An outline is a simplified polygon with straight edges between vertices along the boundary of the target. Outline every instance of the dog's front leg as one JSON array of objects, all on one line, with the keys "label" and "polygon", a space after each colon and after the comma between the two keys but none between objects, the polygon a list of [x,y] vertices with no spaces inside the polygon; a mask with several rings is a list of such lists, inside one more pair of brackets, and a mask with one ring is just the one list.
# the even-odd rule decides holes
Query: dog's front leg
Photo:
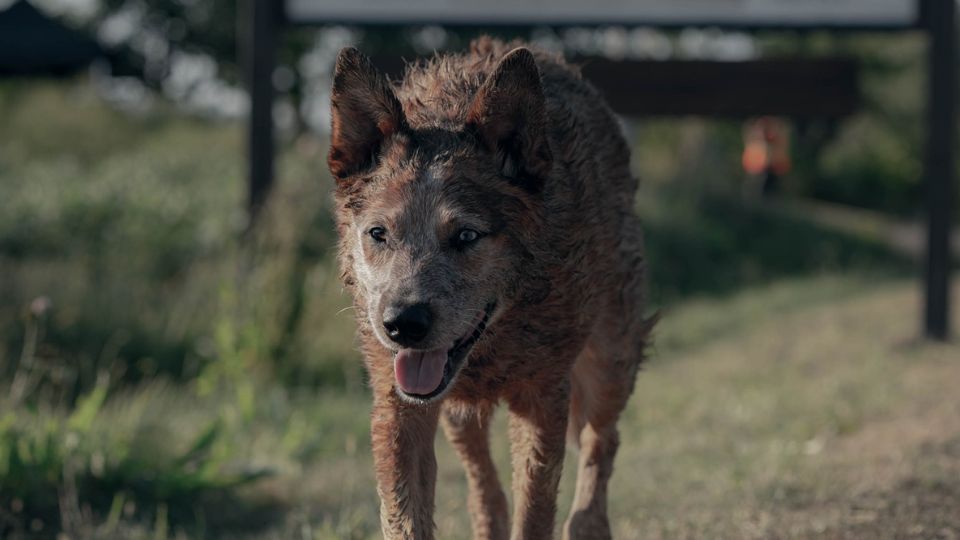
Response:
[{"label": "dog's front leg", "polygon": [[510,409],[510,432],[513,472],[514,518],[511,536],[513,540],[535,540],[552,538],[556,509],[556,500],[563,463],[569,399],[569,384],[567,379],[548,386],[547,390],[539,389],[521,392],[508,398]]},{"label": "dog's front leg", "polygon": [[439,407],[432,405],[416,405],[403,402],[391,388],[382,395],[375,397],[372,415],[371,435],[379,495],[381,500],[381,525],[384,538],[388,540],[433,540],[433,521],[436,462],[434,450],[434,440],[437,427]]},{"label": "dog's front leg", "polygon": [[507,540],[510,528],[507,499],[501,487],[495,466],[490,454],[489,435],[489,427],[493,411],[490,406],[479,406],[474,409],[446,409],[442,415],[442,424],[447,437],[464,464],[468,482],[468,503],[475,540]]}]

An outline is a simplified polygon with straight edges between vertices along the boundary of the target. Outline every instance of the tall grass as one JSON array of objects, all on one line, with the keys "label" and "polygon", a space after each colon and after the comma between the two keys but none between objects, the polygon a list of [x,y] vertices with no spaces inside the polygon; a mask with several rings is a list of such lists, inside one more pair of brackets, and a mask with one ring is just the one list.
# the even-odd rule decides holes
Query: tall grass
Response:
[{"label": "tall grass", "polygon": [[279,180],[275,199],[254,242],[244,245],[237,240],[244,225],[240,125],[232,123],[202,124],[162,108],[141,118],[121,115],[100,105],[82,84],[64,86],[37,83],[3,88],[0,98],[0,168],[0,509],[0,535],[58,531],[97,536],[122,522],[166,523],[171,533],[184,522],[201,528],[214,517],[202,515],[208,506],[221,516],[238,488],[320,445],[304,432],[305,419],[291,413],[295,388],[348,384],[361,392],[359,364],[353,362],[351,316],[333,318],[313,304],[345,306],[332,273],[325,178],[309,144],[285,160],[287,175]]}]

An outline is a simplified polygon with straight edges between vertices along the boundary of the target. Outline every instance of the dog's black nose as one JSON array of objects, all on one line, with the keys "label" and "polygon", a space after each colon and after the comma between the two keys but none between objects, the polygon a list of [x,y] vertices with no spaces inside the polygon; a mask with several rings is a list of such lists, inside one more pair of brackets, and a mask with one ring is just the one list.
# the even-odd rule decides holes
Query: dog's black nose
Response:
[{"label": "dog's black nose", "polygon": [[406,306],[390,306],[383,312],[383,324],[387,334],[393,341],[404,347],[412,346],[421,341],[429,332],[432,321],[432,315],[428,304],[423,303]]}]

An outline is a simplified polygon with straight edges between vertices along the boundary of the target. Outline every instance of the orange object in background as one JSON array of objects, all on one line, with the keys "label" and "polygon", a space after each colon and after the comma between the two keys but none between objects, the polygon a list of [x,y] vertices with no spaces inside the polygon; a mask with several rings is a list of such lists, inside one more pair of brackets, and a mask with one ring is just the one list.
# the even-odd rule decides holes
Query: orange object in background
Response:
[{"label": "orange object in background", "polygon": [[766,171],[768,164],[767,145],[761,141],[748,141],[745,145],[742,158],[742,165],[746,173],[753,175],[759,175]]},{"label": "orange object in background", "polygon": [[775,190],[780,177],[788,173],[793,168],[789,153],[789,126],[785,121],[779,118],[766,116],[747,122],[744,129],[744,148],[742,156],[742,165],[745,172],[751,177],[759,181],[761,193],[766,193]]}]

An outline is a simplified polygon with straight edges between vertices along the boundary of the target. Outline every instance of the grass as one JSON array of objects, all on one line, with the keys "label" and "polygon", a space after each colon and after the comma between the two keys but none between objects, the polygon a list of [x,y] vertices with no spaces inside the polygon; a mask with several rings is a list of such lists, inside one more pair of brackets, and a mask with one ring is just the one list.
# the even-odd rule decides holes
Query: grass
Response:
[{"label": "grass", "polygon": [[[658,350],[639,379],[636,392],[621,422],[622,443],[610,497],[616,538],[812,538],[865,525],[857,503],[865,497],[896,504],[900,487],[913,484],[916,493],[929,496],[930,482],[956,491],[958,486],[933,465],[933,457],[956,466],[948,452],[960,440],[959,401],[953,387],[960,373],[959,348],[915,341],[918,299],[911,285],[901,282],[866,285],[849,278],[826,277],[789,282],[748,290],[724,301],[689,302],[670,312],[658,330]],[[377,538],[377,508],[369,453],[363,440],[358,448],[352,434],[345,437],[301,477],[279,490],[294,493],[302,509],[272,533],[279,537],[305,525],[319,538]],[[436,445],[440,456],[437,521],[439,538],[469,538],[462,469],[441,435]],[[872,524],[885,532],[879,537],[903,537],[923,517],[907,512],[900,516],[875,515]],[[494,451],[503,482],[509,482],[509,461],[503,413],[496,421]],[[575,457],[570,451],[562,484],[562,510],[570,503]],[[721,325],[728,329],[721,334],[689,341],[689,326]],[[355,407],[337,411],[364,421],[368,405],[364,397],[357,398]],[[783,312],[775,307],[787,304],[799,306]],[[824,291],[847,291],[835,297]]]},{"label": "grass", "polygon": [[[253,242],[242,246],[242,137],[237,123],[198,123],[163,107],[132,117],[101,106],[84,84],[0,84],[0,231],[0,536],[95,538],[377,538],[377,506],[367,440],[369,398],[353,340],[353,316],[336,276],[323,142],[307,136],[286,145],[275,193]],[[682,197],[660,188],[643,192],[639,202],[647,227],[654,302],[664,313],[653,356],[622,423],[624,444],[610,502],[619,537],[832,537],[875,525],[895,532],[921,510],[896,495],[952,502],[956,485],[937,481],[957,463],[950,437],[960,437],[949,381],[956,380],[956,348],[911,343],[919,318],[908,263],[877,242],[716,196]],[[441,441],[437,524],[440,538],[466,538],[465,487],[459,466]],[[903,523],[852,521],[859,505],[888,504]],[[505,483],[508,452],[500,416],[495,448]],[[561,495],[566,506],[573,478],[570,458]]]},{"label": "grass", "polygon": [[[817,537],[837,528],[864,527],[858,500],[897,502],[903,485],[928,498],[936,489],[957,488],[941,474],[944,467],[957,465],[948,450],[960,439],[959,402],[952,387],[960,374],[958,348],[915,342],[918,299],[911,284],[901,282],[862,284],[851,278],[821,277],[750,289],[726,300],[692,301],[676,307],[663,319],[654,356],[643,373],[621,425],[623,443],[611,492],[611,510],[618,538],[731,537]],[[204,516],[238,504],[250,513],[219,522],[208,515],[202,520],[209,534],[237,537],[239,528],[255,527],[249,538],[377,538],[377,506],[366,436],[368,396],[331,390],[316,396],[294,396],[275,388],[260,395],[255,415],[218,443],[229,446],[229,460],[247,472],[269,471],[271,475],[228,494],[210,491],[211,475],[202,494],[188,498],[193,511]],[[206,434],[211,412],[235,401],[227,395],[202,399],[162,383],[119,394],[87,421],[105,431],[90,440],[146,438],[141,443],[125,443],[138,451],[150,448],[148,470],[163,477],[149,484],[152,491],[182,480],[163,464],[182,461]],[[441,538],[468,538],[462,471],[445,442],[438,438],[440,457],[437,521]],[[494,449],[504,482],[510,481],[502,415],[498,417]],[[916,525],[917,514],[907,513],[884,526],[891,537]],[[566,464],[561,497],[565,507],[572,491],[573,454]],[[168,509],[183,536],[201,534]],[[158,500],[128,491],[136,478],[127,478],[121,492],[136,501]],[[691,336],[689,328],[724,327],[724,332]],[[226,475],[230,463],[220,462],[207,470]],[[152,524],[156,509],[136,515]],[[191,493],[179,485],[180,496]]]}]

